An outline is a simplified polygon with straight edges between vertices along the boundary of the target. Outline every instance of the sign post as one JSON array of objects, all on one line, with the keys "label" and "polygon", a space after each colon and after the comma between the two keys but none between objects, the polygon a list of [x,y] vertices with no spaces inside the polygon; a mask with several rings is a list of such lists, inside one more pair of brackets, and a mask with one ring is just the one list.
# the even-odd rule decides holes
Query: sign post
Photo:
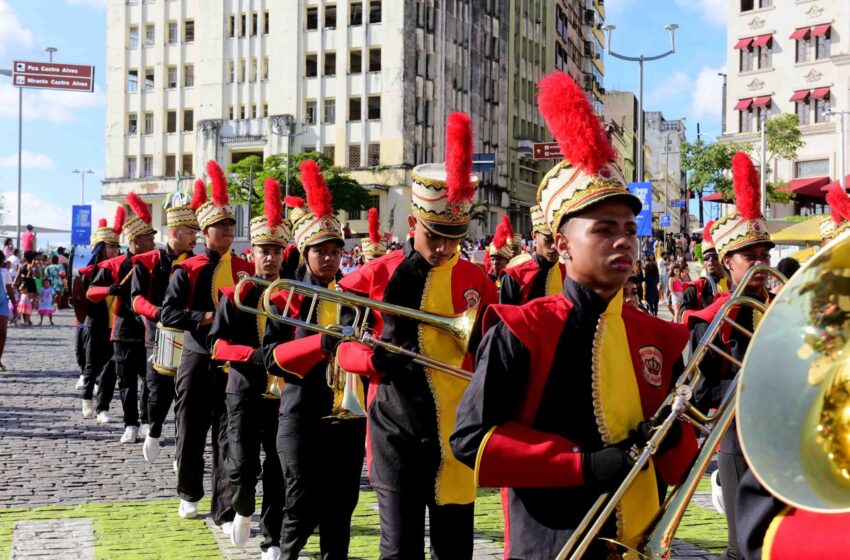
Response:
[{"label": "sign post", "polygon": [[89,245],[91,236],[92,224],[92,209],[90,205],[74,205],[72,208],[72,232],[71,241],[72,245]]},{"label": "sign post", "polygon": [[651,208],[652,194],[652,182],[634,182],[627,185],[631,194],[641,200],[642,204],[642,209],[636,218],[637,226],[637,235],[640,237],[652,237],[652,212]]}]

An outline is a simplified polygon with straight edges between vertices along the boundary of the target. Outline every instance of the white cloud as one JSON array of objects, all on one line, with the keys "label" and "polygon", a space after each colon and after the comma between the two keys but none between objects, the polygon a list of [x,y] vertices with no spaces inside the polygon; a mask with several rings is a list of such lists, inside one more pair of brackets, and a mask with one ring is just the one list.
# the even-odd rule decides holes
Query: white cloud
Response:
[{"label": "white cloud", "polygon": [[[21,155],[21,164],[23,168],[48,169],[52,169],[55,165],[49,156],[42,154],[37,154],[24,150]],[[18,162],[18,154],[15,153],[8,156],[0,158],[0,166],[12,168],[17,168]]]},{"label": "white cloud", "polygon": [[[94,92],[61,91],[28,89],[23,93],[23,104],[24,120],[44,120],[52,122],[69,122],[79,116],[77,111],[93,108],[102,107],[105,103],[105,95],[99,87],[95,86]],[[18,90],[9,83],[0,84],[0,118],[18,118]]]},{"label": "white cloud", "polygon": [[622,13],[625,9],[633,4],[635,0],[608,0],[605,4],[606,16],[616,15]]},{"label": "white cloud", "polygon": [[[70,230],[72,215],[71,205],[65,206],[60,206],[32,193],[23,192],[21,197],[22,205],[22,227],[28,224],[55,229]],[[2,224],[11,228],[13,234],[17,220],[17,192],[0,192],[0,203],[2,207]],[[108,216],[104,213],[106,204],[101,200],[92,200],[85,203],[92,206],[92,218],[94,226],[102,216],[111,224],[114,216],[114,210],[112,215]],[[39,234],[39,246],[46,240],[50,240],[52,244],[59,242],[67,243],[70,234],[50,234],[50,238]]]},{"label": "white cloud", "polygon": [[30,29],[21,24],[16,15],[6,0],[0,0],[0,59],[4,59],[11,47],[24,48],[33,46],[33,35]]},{"label": "white cloud", "polygon": [[73,5],[79,5],[88,6],[100,9],[106,9],[108,4],[108,0],[66,0],[68,4]]},{"label": "white cloud", "polygon": [[728,25],[728,0],[676,0],[676,4],[680,7],[699,12],[702,18],[708,22],[723,26]]},{"label": "white cloud", "polygon": [[716,74],[726,71],[724,67],[717,68],[713,68],[705,66],[700,71],[694,83],[692,91],[691,112],[693,118],[709,117],[719,119],[722,112],[721,108],[722,100],[722,77]]},{"label": "white cloud", "polygon": [[653,76],[653,80],[654,84],[650,90],[646,92],[644,104],[644,110],[651,111],[663,110],[670,105],[670,101],[674,99],[679,98],[688,92],[690,88],[691,81],[686,72],[676,71],[666,77],[660,78]]}]

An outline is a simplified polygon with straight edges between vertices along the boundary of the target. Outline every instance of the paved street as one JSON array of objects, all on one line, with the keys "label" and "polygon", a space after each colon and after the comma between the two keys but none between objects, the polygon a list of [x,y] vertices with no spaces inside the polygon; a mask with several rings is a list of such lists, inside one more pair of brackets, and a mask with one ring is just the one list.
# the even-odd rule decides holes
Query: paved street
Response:
[{"label": "paved street", "polygon": [[[173,423],[165,427],[165,447],[158,463],[150,466],[142,460],[141,445],[123,445],[117,442],[123,430],[122,424],[101,425],[81,418],[78,394],[73,387],[79,373],[74,358],[72,317],[67,311],[57,314],[57,327],[11,328],[3,361],[10,370],[0,375],[0,470],[4,478],[0,490],[0,558],[159,559],[236,559],[259,558],[255,523],[254,541],[240,552],[232,548],[223,534],[207,520],[180,520],[176,514],[177,504],[173,489]],[[685,541],[677,547],[676,558],[711,558],[722,550],[726,531],[722,517],[700,505],[692,505],[677,535]],[[498,493],[484,489],[476,506],[476,558],[501,558],[502,524]],[[374,495],[365,483],[353,524],[351,558],[376,558],[379,527]],[[318,544],[315,538],[310,541],[304,557],[317,557]],[[120,405],[117,394],[111,410],[120,418]],[[700,504],[707,504],[704,493],[697,496]],[[209,511],[206,500],[199,511]]]}]

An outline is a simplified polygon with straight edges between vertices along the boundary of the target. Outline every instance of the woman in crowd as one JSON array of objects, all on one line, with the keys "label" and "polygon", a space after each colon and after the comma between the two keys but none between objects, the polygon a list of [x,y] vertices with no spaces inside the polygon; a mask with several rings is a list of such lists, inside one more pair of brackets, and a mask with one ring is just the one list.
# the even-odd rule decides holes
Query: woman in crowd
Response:
[{"label": "woman in crowd", "polygon": [[644,298],[650,314],[657,316],[658,312],[659,296],[659,285],[660,279],[658,266],[655,262],[654,255],[651,254],[647,256],[647,261],[644,270]]}]

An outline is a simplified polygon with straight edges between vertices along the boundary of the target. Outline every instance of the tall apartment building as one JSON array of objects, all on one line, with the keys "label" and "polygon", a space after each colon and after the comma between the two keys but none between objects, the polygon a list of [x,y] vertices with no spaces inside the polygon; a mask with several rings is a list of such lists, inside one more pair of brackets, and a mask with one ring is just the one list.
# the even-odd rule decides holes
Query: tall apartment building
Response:
[{"label": "tall apartment building", "polygon": [[[801,0],[729,0],[729,17],[727,55],[727,102],[724,108],[726,125],[723,140],[756,144],[758,154],[760,117],[794,112],[800,117],[800,128],[805,144],[794,161],[778,161],[774,166],[775,178],[787,182],[803,201],[807,192],[817,193],[820,187],[839,176],[839,143],[837,117],[826,117],[823,113],[830,108],[850,110],[850,5],[847,1]],[[799,211],[799,204],[773,208],[773,218]]]},{"label": "tall apartment building", "polygon": [[[646,169],[653,184],[653,210],[656,211],[656,202],[660,215],[666,214],[670,216],[670,226],[663,228],[665,232],[686,232],[688,227],[687,188],[687,179],[681,164],[681,144],[686,140],[684,120],[667,120],[659,111],[647,111],[644,118],[645,132],[645,142],[650,150],[650,156],[645,159]],[[673,204],[681,204],[684,200],[684,206],[676,206]]]},{"label": "tall apartment building", "polygon": [[[249,156],[316,150],[327,154],[372,193],[374,205],[380,208],[383,228],[404,239],[410,200],[410,169],[420,163],[444,159],[444,124],[449,113],[458,109],[472,114],[476,152],[495,153],[499,166],[508,161],[507,99],[508,0],[288,0],[282,3],[269,0],[112,0],[108,8],[106,164],[103,198],[118,202],[129,192],[137,192],[152,205],[155,223],[164,234],[163,197],[177,188],[176,178],[179,173],[182,188],[190,189],[192,177],[200,176],[208,158],[225,165]],[[489,221],[473,224],[473,235],[490,231],[507,210],[508,177],[501,172],[482,173],[478,198],[489,204]],[[354,231],[365,231],[365,216],[342,214]],[[238,213],[240,232],[245,233],[247,221],[244,210]]]}]

